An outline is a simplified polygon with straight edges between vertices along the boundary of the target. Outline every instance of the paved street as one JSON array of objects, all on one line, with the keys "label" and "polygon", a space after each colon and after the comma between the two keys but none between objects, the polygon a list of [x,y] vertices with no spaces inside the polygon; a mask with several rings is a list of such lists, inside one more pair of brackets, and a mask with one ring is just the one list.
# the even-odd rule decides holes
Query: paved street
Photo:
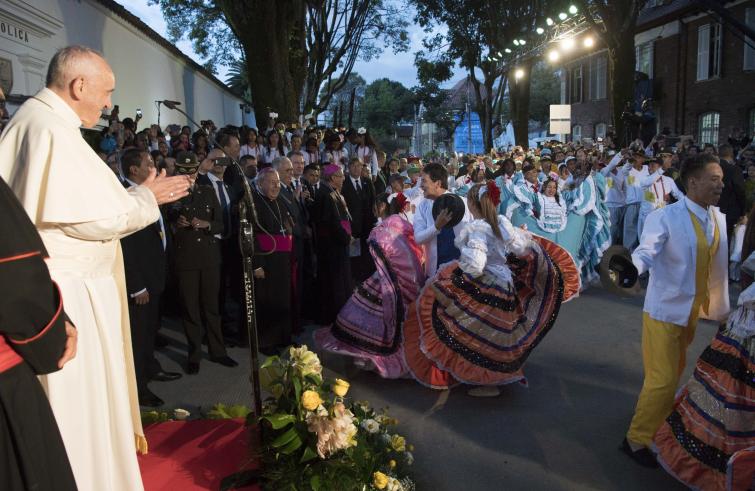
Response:
[{"label": "paved street", "polygon": [[[608,490],[653,489],[663,490],[684,489],[662,470],[647,470],[632,463],[618,449],[629,421],[642,380],[640,345],[642,297],[621,299],[593,287],[581,297],[563,306],[555,327],[534,352],[525,368],[530,387],[508,386],[498,398],[481,399],[469,397],[463,387],[445,393],[429,390],[410,380],[384,380],[373,374],[357,370],[348,359],[333,355],[321,356],[328,377],[337,375],[350,381],[353,386],[349,395],[359,400],[368,400],[376,407],[390,407],[392,415],[400,419],[400,430],[415,447],[415,476],[419,490],[541,490],[592,489]],[[251,405],[248,384],[248,356],[242,348],[234,348],[229,353],[242,363],[240,368],[230,369],[204,361],[199,375],[171,383],[152,383],[153,390],[166,401],[166,408],[183,407],[195,412],[199,404],[205,410],[217,402]],[[177,370],[184,359],[184,341],[175,322],[168,322],[167,334],[176,342],[158,355],[166,369]],[[688,378],[697,357],[715,333],[715,325],[705,322],[699,325],[696,339],[690,349],[684,380]],[[311,347],[311,330],[303,340]]]}]

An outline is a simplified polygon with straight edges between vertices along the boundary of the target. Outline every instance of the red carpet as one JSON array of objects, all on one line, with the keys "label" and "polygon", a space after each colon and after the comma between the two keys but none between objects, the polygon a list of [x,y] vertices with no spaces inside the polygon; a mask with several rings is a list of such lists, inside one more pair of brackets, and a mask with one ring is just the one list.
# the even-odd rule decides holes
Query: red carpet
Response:
[{"label": "red carpet", "polygon": [[[208,420],[174,421],[150,425],[145,430],[150,452],[145,456],[139,455],[139,463],[144,485],[146,491],[179,490],[183,491],[211,489],[217,491],[223,478],[240,470],[253,469],[257,464],[250,459],[249,432],[241,419],[227,420]],[[253,491],[259,491],[259,487],[254,485],[242,489]]]}]

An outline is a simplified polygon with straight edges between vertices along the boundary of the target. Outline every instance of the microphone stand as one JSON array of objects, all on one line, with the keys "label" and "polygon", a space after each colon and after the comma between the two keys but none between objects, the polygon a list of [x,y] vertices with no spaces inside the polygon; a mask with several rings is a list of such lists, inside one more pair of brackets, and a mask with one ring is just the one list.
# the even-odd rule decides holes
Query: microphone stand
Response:
[{"label": "microphone stand", "polygon": [[[244,192],[242,199],[239,204],[239,244],[243,266],[243,277],[246,312],[246,323],[251,359],[250,381],[252,385],[252,391],[254,406],[254,414],[256,418],[262,417],[262,401],[259,377],[259,347],[255,299],[254,275],[252,258],[254,254],[254,236],[253,223],[258,223],[256,209],[253,201],[252,192],[246,177],[240,165],[234,158],[229,156],[241,181]],[[208,139],[215,147],[219,148],[216,139],[199,125],[184,111],[177,107],[172,103],[163,103],[169,108],[177,111],[183,115],[193,124],[207,134]]]}]

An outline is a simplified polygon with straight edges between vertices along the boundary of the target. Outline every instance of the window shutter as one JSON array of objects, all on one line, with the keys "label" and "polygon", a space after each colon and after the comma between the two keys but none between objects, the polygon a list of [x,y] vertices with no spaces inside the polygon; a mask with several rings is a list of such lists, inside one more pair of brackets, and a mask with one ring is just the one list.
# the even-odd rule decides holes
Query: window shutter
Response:
[{"label": "window shutter", "polygon": [[710,38],[710,24],[699,26],[698,31],[698,42],[697,65],[697,80],[699,81],[709,79],[709,60]]},{"label": "window shutter", "polygon": [[[750,46],[755,46],[755,39],[747,37],[745,38],[748,43],[744,43],[744,57],[743,70],[755,70],[755,48]],[[746,8],[745,22],[748,27],[755,29],[755,8]]]}]

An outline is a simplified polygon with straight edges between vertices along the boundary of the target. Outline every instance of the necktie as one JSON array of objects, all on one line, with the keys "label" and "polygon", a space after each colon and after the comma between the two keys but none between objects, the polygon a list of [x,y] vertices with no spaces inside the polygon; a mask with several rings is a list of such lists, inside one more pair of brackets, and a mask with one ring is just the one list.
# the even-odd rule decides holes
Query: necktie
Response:
[{"label": "necktie", "polygon": [[224,233],[220,236],[227,236],[230,232],[230,212],[227,199],[226,199],[222,181],[217,181],[218,193],[220,199],[220,203],[223,211],[223,215]]},{"label": "necktie", "polygon": [[356,189],[359,192],[361,192],[362,188],[361,189],[361,184],[359,180],[356,180],[354,181]]}]

